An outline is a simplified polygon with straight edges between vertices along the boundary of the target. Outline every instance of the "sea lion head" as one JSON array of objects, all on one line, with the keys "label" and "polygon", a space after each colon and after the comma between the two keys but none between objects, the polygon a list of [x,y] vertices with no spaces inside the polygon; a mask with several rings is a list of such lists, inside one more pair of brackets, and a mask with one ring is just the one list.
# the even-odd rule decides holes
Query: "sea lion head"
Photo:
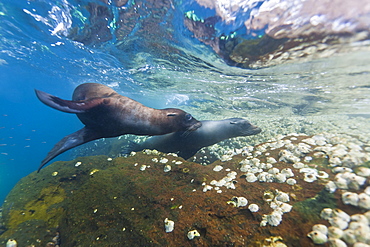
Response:
[{"label": "sea lion head", "polygon": [[177,131],[194,131],[203,125],[202,124],[202,123],[194,118],[192,115],[182,110],[174,108],[166,108],[168,109],[163,109],[166,113],[166,117],[168,121],[172,127],[177,129]]},{"label": "sea lion head", "polygon": [[247,120],[242,118],[230,118],[232,119],[227,119],[232,126],[235,131],[237,132],[238,136],[247,136],[259,134],[262,130],[259,127],[252,124]]}]

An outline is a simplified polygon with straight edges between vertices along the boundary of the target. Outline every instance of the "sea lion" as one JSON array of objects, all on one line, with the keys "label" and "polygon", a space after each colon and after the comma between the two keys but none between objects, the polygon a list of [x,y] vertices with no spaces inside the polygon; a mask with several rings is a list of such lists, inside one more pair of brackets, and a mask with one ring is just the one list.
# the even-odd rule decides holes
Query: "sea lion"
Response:
[{"label": "sea lion", "polygon": [[242,118],[230,118],[230,119],[211,121],[209,120],[205,121],[201,121],[202,126],[195,131],[189,133],[179,132],[172,133],[160,136],[155,136],[148,139],[142,143],[130,143],[128,148],[122,153],[126,155],[133,151],[137,152],[146,149],[155,149],[161,152],[168,153],[176,153],[181,157],[187,160],[203,147],[209,146],[226,139],[241,136],[246,136],[255,135],[261,132],[260,128],[250,123],[249,121]]},{"label": "sea lion", "polygon": [[201,123],[190,115],[182,110],[174,108],[160,109],[155,109],[147,107],[136,101],[119,94],[107,86],[96,83],[86,83],[78,86],[74,91],[72,101],[61,99],[57,97],[35,89],[37,96],[41,102],[53,108],[64,112],[76,114],[85,127],[65,137],[57,143],[42,162],[38,170],[39,171],[45,164],[58,155],[70,149],[93,140],[109,137],[114,137],[127,134],[142,135],[161,135],[173,132],[182,131],[193,131],[200,127]]}]

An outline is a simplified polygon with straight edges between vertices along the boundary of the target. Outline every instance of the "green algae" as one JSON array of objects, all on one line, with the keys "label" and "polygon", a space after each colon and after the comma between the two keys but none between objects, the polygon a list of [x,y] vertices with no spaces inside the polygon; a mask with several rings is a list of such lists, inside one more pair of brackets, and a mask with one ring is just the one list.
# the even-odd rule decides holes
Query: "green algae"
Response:
[{"label": "green algae", "polygon": [[26,203],[22,209],[10,209],[8,213],[8,219],[6,223],[7,227],[7,230],[2,237],[7,237],[14,233],[21,225],[45,225],[46,228],[56,228],[59,224],[60,220],[63,215],[63,208],[57,206],[57,204],[63,202],[66,196],[64,189],[58,186],[51,186],[49,187],[43,188],[37,198],[30,201]]},{"label": "green algae", "polygon": [[326,190],[327,189],[322,189],[316,196],[294,204],[294,209],[299,212],[302,218],[307,221],[317,221],[321,218],[319,216],[322,209],[325,208],[336,208],[337,206],[337,201],[334,195]]}]

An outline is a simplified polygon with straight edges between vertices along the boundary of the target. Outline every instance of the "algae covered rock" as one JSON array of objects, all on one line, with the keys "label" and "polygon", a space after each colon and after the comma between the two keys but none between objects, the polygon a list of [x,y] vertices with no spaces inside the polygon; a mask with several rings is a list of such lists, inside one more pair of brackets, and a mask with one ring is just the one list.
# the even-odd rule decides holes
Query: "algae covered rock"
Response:
[{"label": "algae covered rock", "polygon": [[[340,191],[329,193],[325,188],[326,183],[335,177],[328,166],[328,158],[314,156],[314,144],[310,150],[300,142],[307,137],[293,137],[289,142],[284,140],[257,145],[253,150],[247,150],[224,161],[217,161],[207,166],[187,161],[173,155],[150,151],[144,151],[126,158],[120,157],[113,160],[104,156],[82,157],[70,162],[55,162],[38,173],[33,173],[19,181],[7,197],[3,207],[3,219],[6,230],[0,237],[0,245],[5,245],[6,241],[11,238],[16,240],[20,246],[45,246],[50,242],[55,243],[56,239],[61,246],[247,246],[261,246],[274,242],[288,246],[313,246],[312,241],[306,236],[315,223],[325,223],[320,218],[319,213],[324,207],[337,208],[341,207],[352,213],[356,213],[356,209],[342,204]],[[301,151],[296,154],[300,161],[292,164],[292,154],[296,147]],[[317,180],[307,182],[307,177],[317,173]],[[285,182],[284,176],[294,179],[295,183]],[[171,221],[171,231],[166,232],[166,224]],[[193,232],[198,232],[193,238],[187,237]],[[239,203],[239,199],[243,199],[243,203]],[[322,176],[327,172],[329,176]],[[313,157],[311,160],[304,157]],[[292,225],[297,226],[292,230]],[[257,179],[251,179],[255,175]]]}]

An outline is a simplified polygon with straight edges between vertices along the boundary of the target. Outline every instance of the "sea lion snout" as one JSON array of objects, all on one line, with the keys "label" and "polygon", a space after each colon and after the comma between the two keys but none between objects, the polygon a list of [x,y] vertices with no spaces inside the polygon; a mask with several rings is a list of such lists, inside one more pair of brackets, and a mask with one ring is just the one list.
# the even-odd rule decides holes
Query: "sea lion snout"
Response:
[{"label": "sea lion snout", "polygon": [[250,132],[251,134],[249,135],[255,135],[260,133],[261,131],[262,133],[262,129],[259,127],[255,125],[252,125],[251,123]]},{"label": "sea lion snout", "polygon": [[189,131],[194,131],[201,127],[202,125],[203,124],[199,121],[195,123],[186,129]]},{"label": "sea lion snout", "polygon": [[187,131],[194,131],[201,127],[202,125],[202,123],[194,118],[191,114],[185,112],[184,111],[185,115],[183,119],[183,124],[185,127]]},{"label": "sea lion snout", "polygon": [[259,134],[262,130],[262,129],[255,125],[251,124],[248,120],[241,118],[233,118],[229,119],[230,126],[234,126],[231,128],[236,135],[237,133],[237,136],[247,136]]}]

